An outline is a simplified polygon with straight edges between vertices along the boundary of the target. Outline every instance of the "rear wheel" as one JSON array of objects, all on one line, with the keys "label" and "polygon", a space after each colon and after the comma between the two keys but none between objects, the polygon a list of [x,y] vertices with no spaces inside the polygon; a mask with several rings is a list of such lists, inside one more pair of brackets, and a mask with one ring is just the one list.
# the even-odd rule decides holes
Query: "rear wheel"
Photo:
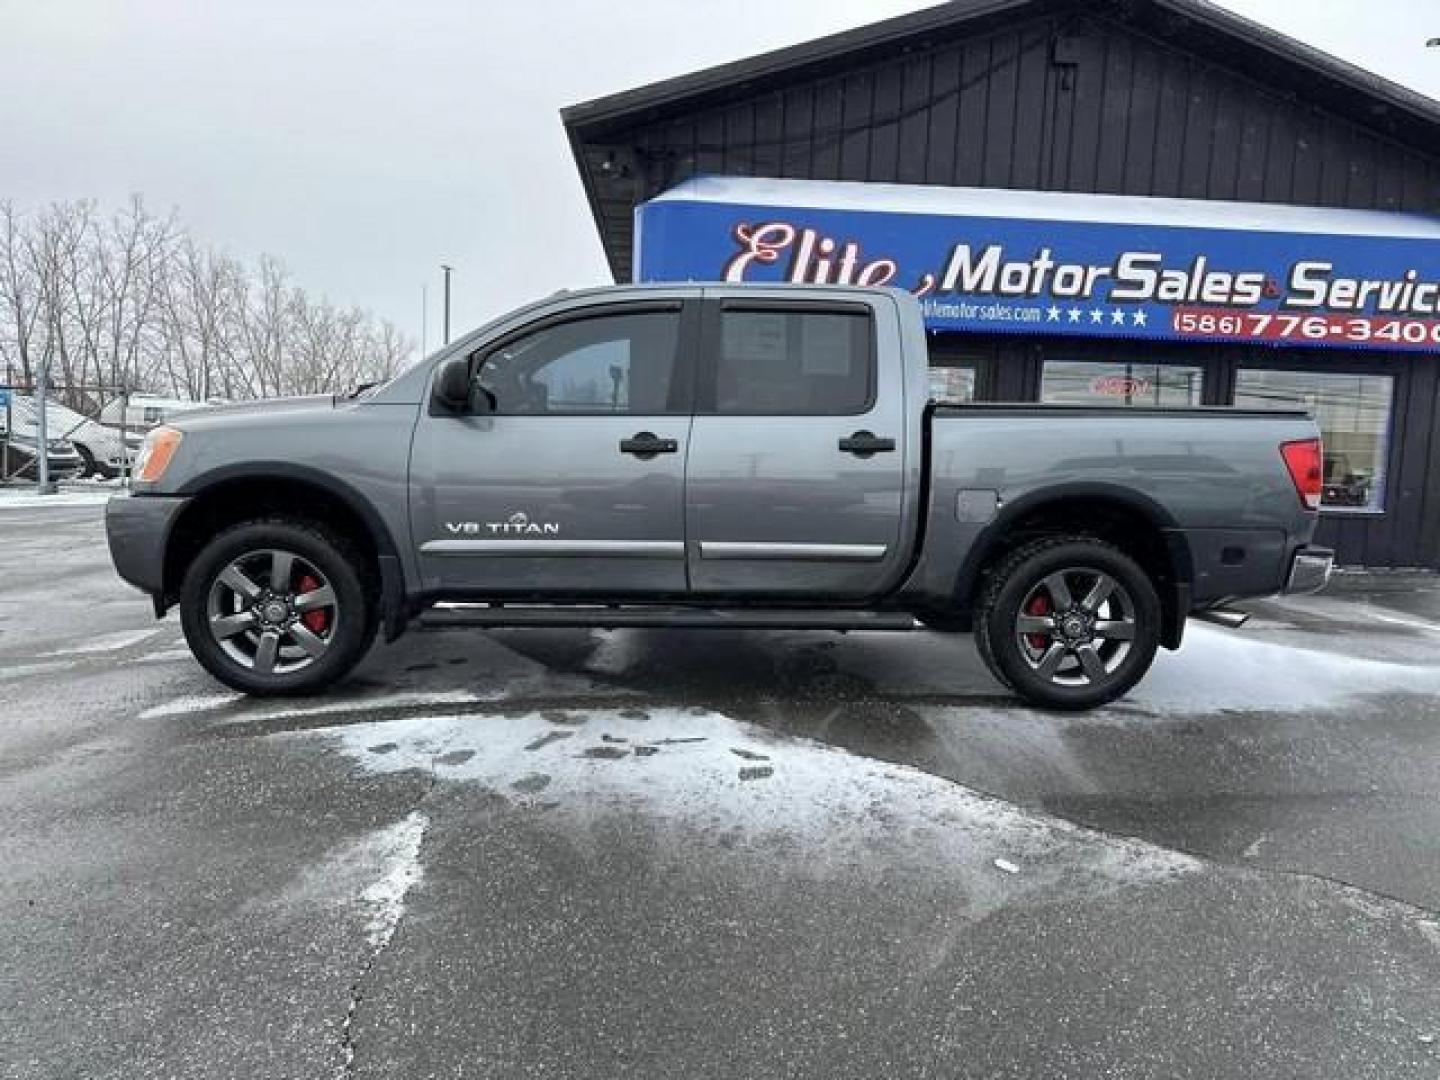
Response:
[{"label": "rear wheel", "polygon": [[979,652],[999,678],[1027,700],[1041,707],[1076,710],[1105,704],[1122,696],[1142,678],[1153,661],[1160,635],[1160,605],[1155,588],[1143,569],[1117,547],[1092,538],[1074,536],[1039,539],[1018,549],[993,571],[983,595],[976,633]]},{"label": "rear wheel", "polygon": [[302,694],[324,688],[350,671],[373,642],[377,620],[373,589],[362,579],[359,558],[342,539],[304,522],[260,521],[238,525],[220,534],[201,551],[184,578],[180,603],[182,626],[191,649],[199,662],[221,682],[252,695]]}]

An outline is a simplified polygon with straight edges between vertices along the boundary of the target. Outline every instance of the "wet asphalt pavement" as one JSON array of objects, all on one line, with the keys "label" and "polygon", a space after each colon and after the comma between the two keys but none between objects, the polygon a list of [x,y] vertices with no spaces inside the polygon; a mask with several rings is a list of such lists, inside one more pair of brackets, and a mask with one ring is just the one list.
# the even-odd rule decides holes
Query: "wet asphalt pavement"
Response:
[{"label": "wet asphalt pavement", "polygon": [[1440,586],[1414,574],[1344,579],[1325,597],[1256,606],[1262,617],[1237,634],[1200,626],[1122,706],[1075,718],[1018,707],[985,675],[967,638],[932,635],[628,631],[420,632],[374,651],[352,679],[327,697],[289,702],[235,700],[187,658],[174,615],[159,623],[108,567],[98,507],[0,512],[0,1077],[1436,1077],[1440,1053]]}]

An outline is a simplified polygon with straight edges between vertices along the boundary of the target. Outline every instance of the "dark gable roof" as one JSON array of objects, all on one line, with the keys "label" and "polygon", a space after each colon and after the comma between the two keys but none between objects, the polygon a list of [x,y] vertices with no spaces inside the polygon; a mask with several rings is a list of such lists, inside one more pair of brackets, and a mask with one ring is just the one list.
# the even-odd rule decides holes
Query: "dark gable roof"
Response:
[{"label": "dark gable roof", "polygon": [[[561,114],[588,199],[613,269],[619,278],[628,274],[629,208],[647,196],[630,178],[624,161],[615,161],[615,150],[648,126],[724,103],[756,98],[802,81],[848,70],[899,53],[1050,16],[1094,17],[1254,79],[1299,102],[1304,102],[1428,158],[1440,159],[1440,103],[1204,0],[954,0],[938,6],[568,107]],[[1406,27],[1420,46],[1422,30]]]},{"label": "dark gable roof", "polygon": [[1432,137],[1440,139],[1440,103],[1206,0],[953,0],[949,3],[567,107],[560,114],[570,133],[657,119],[678,106],[693,107],[707,98],[758,88],[774,76],[792,77],[809,69],[828,67],[935,32],[952,32],[964,24],[1044,14],[1079,8],[1096,15],[1107,15],[1179,45],[1237,63],[1249,60],[1281,65],[1266,75],[1291,76],[1296,86],[1323,94],[1330,106],[1373,127],[1378,113],[1391,108],[1430,128]]}]

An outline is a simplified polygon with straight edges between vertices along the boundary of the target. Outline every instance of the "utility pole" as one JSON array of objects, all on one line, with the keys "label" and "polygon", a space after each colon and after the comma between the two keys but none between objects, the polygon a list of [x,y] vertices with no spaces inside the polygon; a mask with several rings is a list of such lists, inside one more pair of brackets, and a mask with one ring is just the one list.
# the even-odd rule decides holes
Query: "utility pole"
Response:
[{"label": "utility pole", "polygon": [[442,264],[441,268],[444,273],[443,331],[443,340],[447,345],[450,340],[451,283],[452,267]]},{"label": "utility pole", "polygon": [[48,413],[47,402],[48,358],[43,356],[36,370],[36,383],[34,389],[34,399],[37,415],[37,493],[43,495],[51,492],[48,464]]}]

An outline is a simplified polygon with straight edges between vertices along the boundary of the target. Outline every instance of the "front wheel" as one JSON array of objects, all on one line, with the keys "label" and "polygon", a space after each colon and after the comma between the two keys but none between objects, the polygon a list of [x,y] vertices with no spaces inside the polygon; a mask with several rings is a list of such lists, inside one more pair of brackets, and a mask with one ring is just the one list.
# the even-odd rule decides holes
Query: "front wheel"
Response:
[{"label": "front wheel", "polygon": [[374,639],[377,621],[373,590],[362,577],[362,563],[343,540],[307,523],[269,520],[239,524],[218,535],[202,550],[185,575],[179,603],[183,630],[194,656],[214,677],[233,688],[257,697],[319,691],[351,671]]},{"label": "front wheel", "polygon": [[1017,549],[992,572],[982,600],[977,635],[983,638],[982,654],[1005,683],[1032,704],[1054,709],[1079,710],[1106,704],[1126,694],[1148,671],[1158,647],[1161,622],[1160,602],[1152,581],[1135,561],[1115,546],[1088,537],[1055,537],[1038,540]]}]

